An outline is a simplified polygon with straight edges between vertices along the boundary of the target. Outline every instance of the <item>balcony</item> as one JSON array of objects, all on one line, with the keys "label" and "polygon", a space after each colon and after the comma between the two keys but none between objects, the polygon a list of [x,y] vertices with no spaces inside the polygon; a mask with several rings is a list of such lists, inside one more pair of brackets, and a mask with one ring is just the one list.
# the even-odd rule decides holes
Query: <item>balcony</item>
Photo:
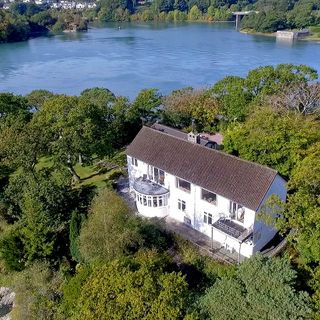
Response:
[{"label": "balcony", "polygon": [[135,189],[135,199],[138,211],[141,214],[148,217],[163,217],[168,214],[168,204],[169,190],[158,184],[151,181],[144,177],[140,177],[134,181],[133,186],[134,191]]},{"label": "balcony", "polygon": [[142,177],[134,180],[133,186],[134,190],[141,194],[146,195],[164,195],[170,192],[169,191],[169,190],[158,184],[146,178]]},{"label": "balcony", "polygon": [[234,238],[238,240],[239,242],[243,242],[247,239],[252,235],[252,229],[250,228],[246,228],[232,220],[232,219],[224,217],[220,217],[219,219],[212,224],[212,227],[218,230],[223,232],[229,236]]}]

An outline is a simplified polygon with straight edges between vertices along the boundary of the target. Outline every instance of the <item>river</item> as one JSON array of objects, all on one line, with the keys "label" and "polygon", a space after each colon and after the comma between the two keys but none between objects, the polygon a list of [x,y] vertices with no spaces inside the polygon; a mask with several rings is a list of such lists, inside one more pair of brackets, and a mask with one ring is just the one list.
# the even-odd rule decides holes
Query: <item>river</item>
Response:
[{"label": "river", "polygon": [[35,89],[46,89],[58,93],[79,94],[83,89],[96,86],[109,88],[114,93],[132,98],[143,88],[157,88],[164,94],[176,89],[188,86],[197,88],[210,86],[216,81],[228,75],[245,76],[250,69],[265,65],[275,65],[281,63],[308,64],[320,72],[320,43],[300,41],[295,43],[281,42],[272,37],[243,34],[235,31],[233,24],[224,23],[214,24],[199,23],[171,24],[110,24],[103,27],[91,27],[88,32],[38,37],[25,42],[0,45],[0,91],[7,91],[19,94],[25,94]]}]

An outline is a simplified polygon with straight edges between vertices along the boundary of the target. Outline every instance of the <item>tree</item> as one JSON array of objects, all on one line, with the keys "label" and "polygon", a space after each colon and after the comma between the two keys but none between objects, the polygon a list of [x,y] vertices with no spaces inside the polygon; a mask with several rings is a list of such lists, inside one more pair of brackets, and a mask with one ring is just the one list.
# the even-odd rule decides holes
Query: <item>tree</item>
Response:
[{"label": "tree", "polygon": [[151,123],[155,121],[158,117],[159,108],[161,104],[161,96],[157,89],[142,89],[139,93],[131,105],[130,110],[128,115],[129,119],[132,123],[139,124],[143,121],[147,123]]},{"label": "tree", "polygon": [[55,96],[45,102],[42,108],[33,116],[32,125],[38,129],[39,134],[46,140],[47,148],[47,154],[53,157],[54,161],[68,168],[75,181],[78,181],[80,178],[74,169],[74,165],[78,162],[85,162],[90,163],[94,155],[102,156],[111,152],[110,143],[110,137],[108,135],[108,123],[105,118],[108,112],[108,106],[99,107],[77,97]]},{"label": "tree", "polygon": [[213,95],[218,99],[220,107],[219,110],[224,117],[229,121],[243,121],[249,113],[250,109],[250,103],[252,99],[252,95],[246,90],[245,79],[239,77],[233,76],[229,76],[215,83],[212,89]]},{"label": "tree", "polygon": [[249,72],[246,78],[246,87],[248,91],[255,97],[260,97],[266,95],[276,94],[282,89],[284,85],[290,85],[298,83],[306,83],[309,81],[316,80],[318,77],[317,71],[309,66],[303,65],[284,64],[280,64],[275,67],[270,66],[266,66],[257,68],[250,71]]},{"label": "tree", "polygon": [[116,97],[115,96],[109,89],[105,88],[102,88],[97,87],[93,88],[87,89],[81,92],[80,97],[80,98],[84,100],[88,103],[90,103],[98,107],[103,108],[107,107],[112,103],[114,102]]},{"label": "tree", "polygon": [[54,96],[55,95],[51,92],[46,90],[33,90],[32,92],[25,96],[31,109],[35,111],[39,111],[43,105],[46,101]]},{"label": "tree", "polygon": [[17,96],[10,93],[0,93],[0,111],[1,121],[12,115],[16,116],[21,113],[25,115],[29,115],[29,107],[27,101],[24,97],[20,96]]},{"label": "tree", "polygon": [[15,15],[9,12],[5,12],[5,10],[0,10],[0,42],[10,42],[27,40],[30,37],[31,33],[30,25],[24,16],[19,15]]},{"label": "tree", "polygon": [[79,237],[81,226],[83,222],[85,219],[84,214],[79,213],[77,210],[72,212],[69,230],[70,248],[70,253],[74,261],[80,262],[81,261],[81,257],[79,249]]},{"label": "tree", "polygon": [[255,110],[245,123],[229,127],[226,132],[224,138],[224,147],[226,151],[240,156],[245,159],[269,166],[279,171],[279,173],[285,177],[289,177],[298,162],[304,158],[306,151],[311,145],[320,140],[319,122],[312,116],[306,117],[300,114],[290,111],[275,110],[269,107],[260,107]]},{"label": "tree", "polygon": [[198,7],[199,6],[195,5],[193,6],[192,6],[189,12],[188,16],[189,20],[194,21],[200,20],[201,16],[201,12]]},{"label": "tree", "polygon": [[23,270],[25,262],[24,259],[24,250],[23,243],[21,239],[21,234],[16,226],[11,226],[13,227],[8,227],[2,232],[0,240],[0,257],[3,262],[8,270],[20,271]]},{"label": "tree", "polygon": [[284,86],[283,90],[276,95],[267,98],[266,101],[268,103],[273,107],[282,109],[293,110],[297,112],[305,115],[316,114],[316,115],[320,114],[320,83],[298,83],[287,86]]},{"label": "tree", "polygon": [[188,8],[187,3],[185,0],[175,0],[174,5],[174,9],[176,10],[183,11],[181,12],[187,11]]},{"label": "tree", "polygon": [[130,253],[133,248],[137,247],[140,240],[135,224],[134,216],[131,216],[129,209],[122,199],[113,192],[107,189],[102,189],[93,201],[87,221],[83,222],[79,238],[79,247],[80,253],[85,261],[92,261],[99,260],[108,261],[121,256],[126,253]]},{"label": "tree", "polygon": [[305,265],[309,264],[314,267],[314,263],[320,264],[320,249],[318,240],[320,235],[320,201],[319,197],[320,191],[320,144],[319,142],[308,148],[306,157],[300,161],[294,170],[288,184],[289,195],[287,200],[286,209],[283,214],[283,217],[279,218],[278,223],[278,228],[283,231],[290,229],[293,230],[289,238],[292,242],[299,253],[302,260]]},{"label": "tree", "polygon": [[216,119],[218,112],[218,102],[216,98],[211,96],[209,91],[203,90],[195,90],[191,88],[187,88],[175,91],[170,95],[164,98],[163,101],[164,106],[163,117],[164,122],[172,126],[179,127],[186,127],[190,126],[193,119],[198,131],[215,131]]},{"label": "tree", "polygon": [[141,253],[141,254],[134,259],[126,260],[116,260],[96,268],[83,286],[80,295],[77,305],[75,314],[71,319],[139,319],[149,320],[182,319],[185,312],[187,300],[187,284],[183,276],[178,273],[164,271],[166,259],[164,260],[156,254],[152,252]]},{"label": "tree", "polygon": [[296,291],[296,272],[292,269],[287,261],[283,259],[277,259],[265,258],[260,255],[257,255],[244,262],[239,266],[235,277],[227,277],[217,281],[206,293],[200,300],[200,305],[206,313],[209,319],[219,320],[234,319],[272,319],[283,320],[306,319],[311,318],[310,300],[307,292]]},{"label": "tree", "polygon": [[25,163],[27,167],[31,163],[25,158],[29,157],[32,149],[28,141],[32,139],[33,135],[30,131],[27,135],[26,132],[32,117],[31,109],[24,97],[18,96],[11,94],[2,93],[0,97],[0,158],[1,164],[9,169],[14,170],[19,166]]},{"label": "tree", "polygon": [[8,212],[12,214],[15,222],[13,226],[20,231],[14,236],[20,238],[18,244],[22,243],[23,247],[23,260],[26,264],[39,259],[53,259],[56,261],[69,253],[67,232],[70,215],[76,204],[76,202],[69,186],[69,181],[64,179],[61,175],[44,170],[36,173],[28,173],[24,172],[13,177],[5,191],[8,208]]}]

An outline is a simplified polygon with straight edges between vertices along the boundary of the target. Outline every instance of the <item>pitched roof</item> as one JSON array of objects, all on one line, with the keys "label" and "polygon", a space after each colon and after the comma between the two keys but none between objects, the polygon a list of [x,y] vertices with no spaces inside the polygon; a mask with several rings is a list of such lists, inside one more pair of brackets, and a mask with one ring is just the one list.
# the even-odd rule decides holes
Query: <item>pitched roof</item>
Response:
[{"label": "pitched roof", "polygon": [[266,193],[277,174],[275,170],[227,154],[223,152],[212,149],[175,137],[163,132],[147,127],[143,127],[132,142],[127,149],[127,154],[144,162],[159,168],[166,172],[186,180],[192,183],[238,203],[252,210],[257,210]]},{"label": "pitched roof", "polygon": [[[184,140],[188,140],[188,134],[180,130],[166,126],[162,124],[158,123],[154,123],[151,128],[161,131],[177,138],[183,139]],[[209,141],[214,142],[219,145],[223,144],[222,143],[223,138],[221,134],[217,133],[213,135],[204,134],[200,134],[200,144],[206,146]]]}]

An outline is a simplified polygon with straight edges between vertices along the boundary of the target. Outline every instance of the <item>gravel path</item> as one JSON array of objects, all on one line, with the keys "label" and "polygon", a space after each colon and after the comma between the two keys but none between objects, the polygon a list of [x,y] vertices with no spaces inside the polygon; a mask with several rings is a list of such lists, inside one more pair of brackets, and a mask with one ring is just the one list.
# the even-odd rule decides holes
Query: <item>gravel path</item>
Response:
[{"label": "gravel path", "polygon": [[13,307],[15,295],[16,294],[9,289],[11,288],[4,287],[0,287],[0,319],[3,320],[10,320],[11,318],[9,313],[10,313]]}]

